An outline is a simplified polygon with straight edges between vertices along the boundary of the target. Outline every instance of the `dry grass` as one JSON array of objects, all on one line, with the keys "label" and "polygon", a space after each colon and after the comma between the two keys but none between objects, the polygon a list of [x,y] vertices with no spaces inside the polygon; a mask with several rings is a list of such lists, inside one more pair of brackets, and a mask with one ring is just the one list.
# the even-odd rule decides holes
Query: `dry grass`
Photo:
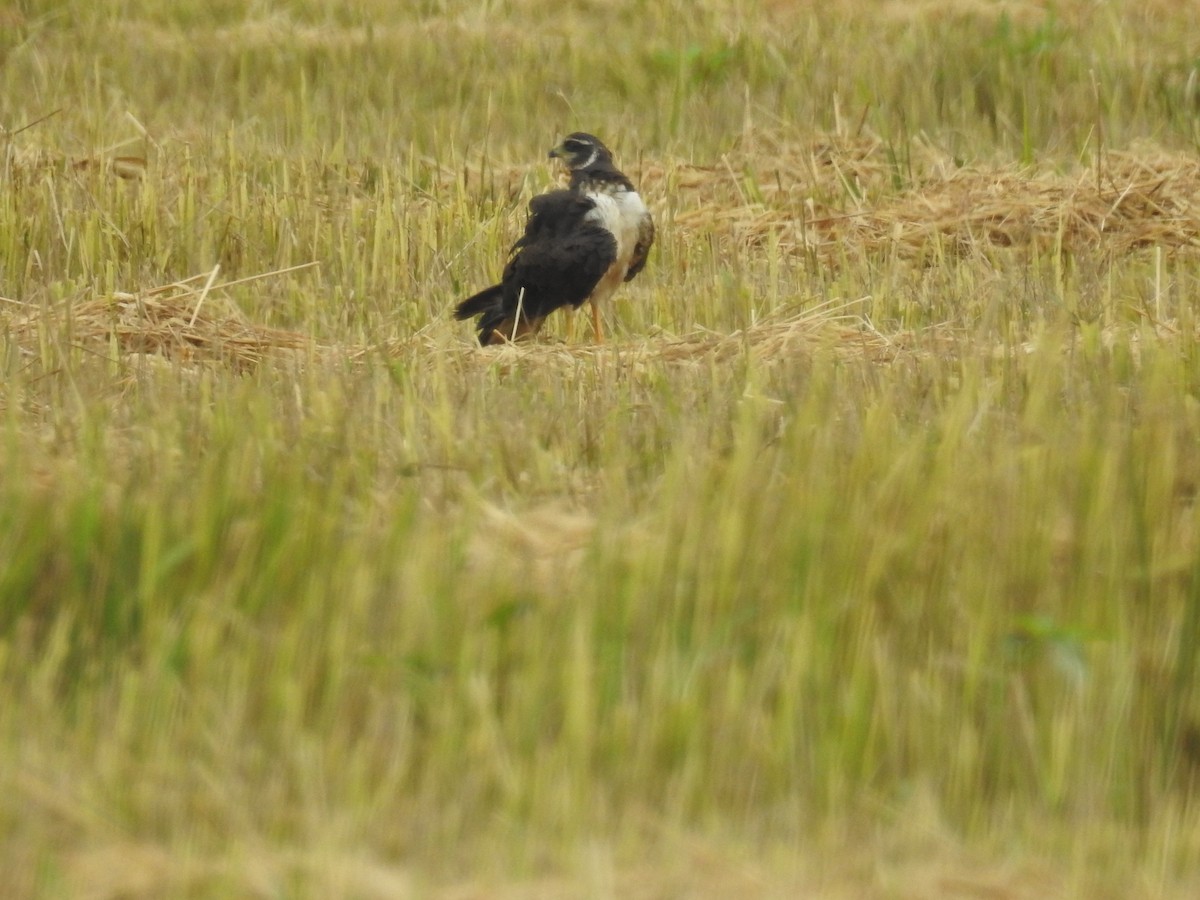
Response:
[{"label": "dry grass", "polygon": [[[796,144],[756,134],[754,151],[737,150],[710,166],[676,160],[643,163],[639,179],[663,216],[665,197],[671,199],[670,227],[683,242],[702,236],[750,248],[769,245],[785,253],[816,253],[824,266],[896,256],[918,260],[946,254],[988,255],[998,249],[1028,252],[1094,253],[1112,259],[1150,247],[1184,252],[1200,246],[1200,161],[1150,147],[1104,154],[1102,163],[1067,174],[1009,166],[990,169],[957,167],[946,155],[927,148],[913,186],[898,194],[889,188],[895,172],[880,139],[827,136]],[[381,352],[393,357],[449,349],[442,328],[431,326],[443,338],[430,340],[426,333],[365,346],[342,346],[293,331],[256,325],[231,302],[227,288],[307,268],[303,265],[211,284],[208,273],[138,292],[120,292],[28,312],[8,316],[9,333],[24,353],[32,355],[47,333],[57,333],[69,319],[73,340],[92,349],[113,346],[126,353],[153,353],[184,362],[212,359],[246,371],[274,351],[306,350],[323,356],[359,359]],[[862,317],[860,303],[833,300],[801,312],[786,311],[730,334],[699,332],[682,337],[659,334],[607,346],[553,342],[482,352],[482,359],[532,357],[539,365],[602,355],[634,368],[660,363],[721,362],[746,352],[761,360],[785,357],[819,345],[837,345],[842,353],[884,360],[914,341],[910,331],[884,335]],[[531,182],[529,166],[490,167],[487,175],[518,203]],[[473,174],[434,166],[446,189]]]},{"label": "dry grass", "polygon": [[772,239],[790,253],[816,252],[825,264],[892,253],[915,259],[938,253],[980,253],[993,247],[1101,252],[1119,256],[1145,247],[1192,248],[1200,246],[1200,164],[1192,154],[1174,154],[1152,147],[1103,154],[1097,164],[1066,173],[1041,171],[1010,165],[991,168],[958,166],[948,154],[922,144],[903,176],[914,184],[897,195],[893,187],[898,168],[879,138],[842,139],[832,135],[809,143],[776,143],[731,153],[716,167],[683,166],[669,179],[664,168],[650,168],[648,182],[681,199],[676,226],[716,233],[729,240],[757,245]]},{"label": "dry grass", "polygon": [[[272,353],[310,348],[310,341],[299,333],[252,324],[219,286],[206,282],[202,287],[183,282],[136,293],[123,293],[61,304],[50,310],[30,312],[13,318],[9,323],[10,333],[19,352],[33,358],[44,340],[68,332],[77,345],[97,352],[112,347],[122,354],[156,354],[185,366],[200,361],[224,363],[236,371],[248,371]],[[188,281],[198,282],[202,275]]]},{"label": "dry grass", "polygon": [[[6,897],[747,897],[1148,900],[1197,896],[1200,693],[1200,398],[1196,35],[1187,3],[798,2],[522,0],[238,6],[136,0],[57,11],[34,1],[0,14],[0,78],[9,101],[0,140],[0,894]],[[603,134],[651,204],[661,229],[651,266],[618,294],[603,346],[563,313],[532,344],[481,349],[450,308],[496,275],[533,194],[553,184],[544,150],[575,127]]]}]

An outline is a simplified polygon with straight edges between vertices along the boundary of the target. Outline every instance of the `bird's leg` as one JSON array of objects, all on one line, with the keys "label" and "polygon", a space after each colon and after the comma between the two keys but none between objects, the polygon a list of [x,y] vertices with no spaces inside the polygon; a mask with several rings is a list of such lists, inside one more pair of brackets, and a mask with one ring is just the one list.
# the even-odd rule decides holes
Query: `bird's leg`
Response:
[{"label": "bird's leg", "polygon": [[594,297],[589,300],[591,310],[595,343],[603,343],[604,340],[599,306]]}]

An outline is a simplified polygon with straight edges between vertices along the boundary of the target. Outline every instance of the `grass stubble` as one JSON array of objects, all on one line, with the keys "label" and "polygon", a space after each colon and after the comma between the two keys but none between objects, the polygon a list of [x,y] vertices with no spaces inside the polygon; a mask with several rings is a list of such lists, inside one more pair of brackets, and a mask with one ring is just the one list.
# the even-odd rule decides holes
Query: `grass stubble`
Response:
[{"label": "grass stubble", "polygon": [[[273,9],[146,3],[15,6],[0,38],[4,125],[0,217],[0,440],[0,872],[5,896],[695,897],[1193,897],[1200,888],[1200,703],[1195,688],[1200,611],[1198,282],[1197,41],[1186,4],[907,4],[561,3],[297,4]],[[616,301],[613,342],[593,347],[567,315],[537,345],[479,350],[446,310],[494,275],[530,195],[552,184],[543,149],[575,126],[602,133],[653,205],[661,238],[650,268]]]}]

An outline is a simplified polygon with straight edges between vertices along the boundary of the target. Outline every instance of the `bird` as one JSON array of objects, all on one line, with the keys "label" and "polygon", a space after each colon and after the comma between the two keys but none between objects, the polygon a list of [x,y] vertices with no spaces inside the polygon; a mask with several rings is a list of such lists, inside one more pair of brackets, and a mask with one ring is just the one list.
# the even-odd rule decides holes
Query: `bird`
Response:
[{"label": "bird", "polygon": [[511,248],[499,283],[488,287],[457,304],[454,315],[459,321],[476,317],[480,345],[500,344],[536,336],[548,314],[564,307],[578,308],[589,301],[595,342],[603,343],[601,308],[623,282],[630,281],[644,269],[655,237],[654,219],[629,178],[616,168],[610,150],[595,135],[574,131],[548,152],[550,158],[560,159],[570,174],[569,186],[532,197],[524,232]]}]

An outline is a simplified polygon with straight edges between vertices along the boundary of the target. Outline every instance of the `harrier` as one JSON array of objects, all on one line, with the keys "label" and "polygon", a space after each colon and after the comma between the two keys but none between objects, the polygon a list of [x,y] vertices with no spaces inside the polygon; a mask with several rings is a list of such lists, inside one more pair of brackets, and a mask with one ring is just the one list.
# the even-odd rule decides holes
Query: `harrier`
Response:
[{"label": "harrier", "polygon": [[460,321],[478,316],[479,342],[484,345],[502,343],[536,335],[548,314],[566,305],[575,308],[590,302],[595,341],[603,341],[600,310],[623,281],[629,281],[644,269],[655,234],[652,217],[629,178],[615,167],[609,149],[594,135],[579,132],[568,135],[549,155],[562,160],[570,173],[569,187],[533,197],[524,233],[512,248],[500,282],[457,304],[455,315]]}]

